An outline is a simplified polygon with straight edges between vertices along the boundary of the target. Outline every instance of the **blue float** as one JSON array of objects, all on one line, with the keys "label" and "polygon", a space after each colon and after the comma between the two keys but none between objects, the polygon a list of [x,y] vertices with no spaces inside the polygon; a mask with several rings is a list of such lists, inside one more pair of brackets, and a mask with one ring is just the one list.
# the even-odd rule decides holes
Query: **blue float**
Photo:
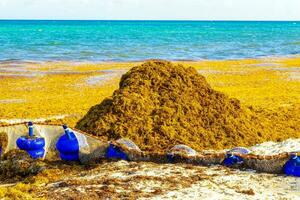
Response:
[{"label": "blue float", "polygon": [[127,153],[132,152],[130,153],[137,152],[141,152],[140,148],[132,141],[129,139],[125,138],[121,138],[112,143],[110,143],[108,148],[107,149],[106,154],[106,158],[111,159],[115,159],[130,160],[127,154]]},{"label": "blue float", "polygon": [[42,147],[42,149],[31,150],[27,150],[28,154],[33,158],[39,158],[44,156],[45,151]]},{"label": "blue float", "polygon": [[114,159],[129,160],[129,159],[126,153],[121,150],[121,148],[111,143],[110,143],[106,153],[106,158],[110,159]]},{"label": "blue float", "polygon": [[168,162],[173,163],[174,161],[174,159],[175,155],[171,153],[167,153],[166,157],[167,157]]},{"label": "blue float", "polygon": [[223,162],[224,165],[229,167],[237,164],[241,164],[243,163],[243,159],[241,157],[231,154],[227,153],[226,156],[226,157]]},{"label": "blue float", "polygon": [[284,166],[283,170],[286,175],[300,177],[300,157],[299,157],[296,155],[292,155],[290,159],[288,160]]},{"label": "blue float", "polygon": [[78,161],[79,159],[79,153],[75,153],[67,154],[61,152],[60,155],[61,159],[65,161]]},{"label": "blue float", "polygon": [[26,136],[22,136],[18,138],[17,142],[17,146],[22,150],[36,150],[43,149],[45,145],[45,141],[44,138],[29,138]]},{"label": "blue float", "polygon": [[236,147],[232,149],[226,153],[226,157],[223,162],[223,165],[230,167],[236,165],[242,164],[244,160],[240,156],[234,155],[237,154],[249,154],[250,152],[249,150],[243,147]]},{"label": "blue float", "polygon": [[79,161],[79,144],[77,139],[75,135],[67,126],[68,125],[63,125],[64,130],[65,132],[58,140],[56,144],[56,147],[60,154],[60,158],[63,160],[68,161]]},{"label": "blue float", "polygon": [[19,149],[26,151],[31,157],[35,159],[43,157],[45,153],[44,146],[45,148],[45,139],[40,137],[35,137],[33,133],[33,123],[31,122],[28,123],[29,132],[28,136],[22,136],[17,139],[16,143]]}]

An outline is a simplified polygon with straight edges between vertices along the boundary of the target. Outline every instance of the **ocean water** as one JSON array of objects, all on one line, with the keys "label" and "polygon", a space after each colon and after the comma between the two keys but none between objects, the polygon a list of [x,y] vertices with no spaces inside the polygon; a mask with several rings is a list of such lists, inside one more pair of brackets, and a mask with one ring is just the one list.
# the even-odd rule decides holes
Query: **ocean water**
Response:
[{"label": "ocean water", "polygon": [[155,58],[174,60],[230,59],[255,58],[264,57],[291,56],[300,54],[300,22],[259,22],[195,21],[20,21],[2,20],[0,23],[0,61],[15,60],[52,61],[119,61],[136,61]]}]

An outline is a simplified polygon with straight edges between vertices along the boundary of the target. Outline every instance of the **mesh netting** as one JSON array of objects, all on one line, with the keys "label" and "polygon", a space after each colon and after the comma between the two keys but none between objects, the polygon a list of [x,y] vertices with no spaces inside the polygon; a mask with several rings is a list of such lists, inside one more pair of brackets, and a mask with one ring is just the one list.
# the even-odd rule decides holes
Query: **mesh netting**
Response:
[{"label": "mesh netting", "polygon": [[233,153],[242,154],[249,154],[250,152],[251,151],[246,148],[242,147],[236,147],[228,151],[228,153],[232,153],[235,154]]},{"label": "mesh netting", "polygon": [[[76,130],[72,130],[76,136],[79,144],[79,157],[80,161],[84,163],[87,162],[104,157],[105,157],[105,150],[107,147],[107,143],[104,143],[94,138],[84,134]],[[38,137],[43,137],[45,140],[45,151],[44,158],[49,159],[59,159],[58,152],[56,148],[56,143],[60,136],[64,134],[64,130],[62,126],[56,125],[45,125],[35,124],[33,127],[34,135]],[[19,137],[28,135],[28,129],[27,125],[23,124],[18,124],[20,125],[15,125],[0,127],[0,136],[2,149],[3,153],[7,152],[14,149],[18,149],[16,142]]]},{"label": "mesh netting", "polygon": [[[238,147],[228,151],[239,156],[244,159],[243,167],[263,172],[276,173],[281,173],[284,165],[289,160],[291,153],[288,152],[275,155],[257,155],[253,154],[247,149],[242,147]],[[96,161],[102,158],[106,158],[106,153],[110,143],[104,142],[87,134],[75,129],[71,129],[78,141],[79,151],[79,159],[81,163],[88,163]],[[168,151],[168,155],[172,154],[173,162],[191,163],[204,165],[221,164],[225,158],[225,153],[198,154],[195,150],[185,145],[176,145]],[[65,133],[63,128],[59,125],[34,124],[33,128],[34,136],[39,137],[43,137],[45,140],[45,150],[44,159],[51,160],[60,159],[59,154],[56,148],[56,144],[60,136],[61,136]],[[124,138],[115,141],[115,144],[119,145],[129,158],[129,160],[138,161],[169,162],[165,153],[146,152],[142,152],[137,145],[130,140]],[[24,124],[16,124],[14,125],[4,126],[0,127],[0,142],[3,153],[5,153],[11,150],[18,149],[16,142],[19,137],[28,135],[28,127]]]},{"label": "mesh netting", "polygon": [[139,151],[141,151],[139,147],[132,141],[128,139],[124,138],[120,138],[122,139],[119,139],[115,142],[118,144],[122,145],[123,148],[125,148],[125,147],[129,150],[133,150],[141,152]]},{"label": "mesh netting", "polygon": [[194,156],[198,153],[196,151],[188,146],[184,145],[180,144],[182,145],[176,145],[172,148],[169,150],[169,154],[183,154],[189,156]]}]

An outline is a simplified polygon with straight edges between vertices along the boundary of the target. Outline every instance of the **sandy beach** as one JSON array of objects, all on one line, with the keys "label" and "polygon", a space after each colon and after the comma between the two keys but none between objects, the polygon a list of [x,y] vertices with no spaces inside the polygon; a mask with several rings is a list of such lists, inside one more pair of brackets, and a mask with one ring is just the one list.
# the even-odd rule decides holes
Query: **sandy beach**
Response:
[{"label": "sandy beach", "polygon": [[107,0],[0,0],[0,200],[169,200],[296,200],[300,198],[300,0],[270,0]]},{"label": "sandy beach", "polygon": [[[184,199],[247,199],[251,200],[258,199],[296,199],[300,194],[300,180],[296,177],[290,177],[280,174],[273,174],[261,173],[251,170],[243,170],[233,169],[218,165],[208,167],[185,164],[159,164],[148,162],[129,162],[125,161],[109,162],[104,161],[98,164],[88,166],[73,164],[46,162],[47,169],[37,175],[28,177],[21,182],[3,183],[0,186],[0,197],[35,199],[45,198],[50,199],[88,199],[92,198],[101,199]],[[285,150],[294,150],[292,143],[287,141],[286,143],[274,144],[273,149],[278,152]],[[265,143],[252,148],[254,152],[261,153],[269,151],[269,144]]]},{"label": "sandy beach", "polygon": [[[185,164],[178,165],[120,161],[116,162],[105,162],[91,166],[73,165],[57,163],[46,163],[47,169],[37,175],[28,177],[19,181],[2,182],[0,189],[0,196],[14,198],[26,197],[28,199],[36,199],[44,197],[51,199],[64,199],[68,198],[81,199],[97,198],[104,199],[108,197],[119,199],[230,199],[234,198],[243,199],[296,199],[300,195],[299,191],[300,185],[298,178],[281,175],[260,173],[249,170],[242,171],[219,166],[204,167]],[[27,63],[1,63],[0,68],[1,79],[0,124],[9,124],[32,120],[37,122],[58,123],[66,123],[72,126],[87,112],[89,108],[111,95],[116,88],[122,75],[132,67],[140,64],[139,62],[123,63],[86,63],[52,62],[36,63],[31,62]],[[295,138],[299,137],[300,101],[300,58],[271,58],[269,59],[218,61],[178,62],[187,67],[191,66],[197,69],[198,73],[204,75],[208,82],[213,88],[241,101],[242,105],[257,111],[266,110],[271,113],[277,113],[278,117],[290,113],[291,119],[279,122],[275,121],[280,126],[291,127],[290,131],[295,133]],[[281,141],[270,141],[263,144],[258,144],[250,148],[254,153],[262,155],[271,155],[284,152],[299,151],[299,139],[287,138],[283,137]]]}]

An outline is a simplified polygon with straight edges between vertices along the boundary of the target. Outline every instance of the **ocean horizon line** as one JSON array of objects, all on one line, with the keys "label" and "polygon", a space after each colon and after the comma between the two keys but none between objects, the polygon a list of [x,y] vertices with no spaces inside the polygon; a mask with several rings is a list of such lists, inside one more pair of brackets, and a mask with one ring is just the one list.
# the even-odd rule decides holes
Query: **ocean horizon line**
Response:
[{"label": "ocean horizon line", "polygon": [[206,19],[202,20],[184,19],[133,19],[135,20],[131,19],[0,19],[0,21],[84,21],[111,22],[136,22],[182,22],[300,22],[300,18],[299,20],[212,20]]}]

